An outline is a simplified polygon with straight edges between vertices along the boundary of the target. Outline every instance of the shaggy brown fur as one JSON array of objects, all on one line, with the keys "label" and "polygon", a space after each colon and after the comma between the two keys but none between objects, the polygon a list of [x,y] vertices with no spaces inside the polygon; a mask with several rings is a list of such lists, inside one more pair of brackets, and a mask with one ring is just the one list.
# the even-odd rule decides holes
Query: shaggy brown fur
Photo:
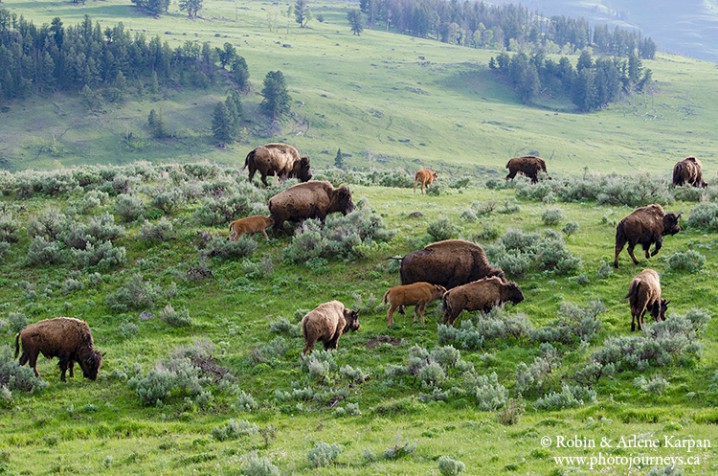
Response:
[{"label": "shaggy brown fur", "polygon": [[345,215],[355,210],[350,190],[343,185],[335,189],[328,181],[313,181],[295,185],[269,199],[269,210],[274,223],[273,228],[276,233],[280,232],[285,221],[299,222],[309,218],[319,218],[323,223],[328,213],[340,212]]},{"label": "shaggy brown fur", "polygon": [[228,240],[236,242],[244,233],[262,233],[266,240],[270,241],[265,229],[273,224],[272,218],[258,215],[247,217],[232,221],[229,225],[229,229],[231,233],[228,238]]},{"label": "shaggy brown fur", "polygon": [[438,178],[438,174],[435,172],[427,168],[422,168],[416,172],[414,182],[414,193],[418,182],[420,185],[421,193],[424,193],[424,189],[434,181]]},{"label": "shaggy brown fur", "polygon": [[306,182],[310,180],[312,176],[310,172],[310,162],[308,157],[301,157],[297,149],[293,146],[283,143],[271,143],[256,148],[248,153],[245,160],[244,168],[249,168],[249,181],[252,182],[255,172],[260,171],[262,183],[268,187],[266,177],[275,175],[282,180],[289,178],[297,178],[302,182]]},{"label": "shaggy brown fur", "polygon": [[500,269],[491,267],[482,246],[463,240],[444,240],[427,245],[424,249],[411,252],[402,258],[400,268],[401,284],[408,284],[423,281],[444,286],[448,289],[482,278],[490,276],[503,276],[504,272]]},{"label": "shaggy brown fur", "polygon": [[350,330],[358,330],[360,326],[358,318],[358,311],[353,311],[347,308],[339,301],[331,301],[320,305],[308,313],[302,318],[301,325],[303,335],[305,339],[305,343],[302,354],[305,355],[312,352],[317,341],[323,342],[325,350],[332,349],[337,349],[340,336]]},{"label": "shaggy brown fur", "polygon": [[444,286],[432,284],[427,282],[417,282],[412,284],[396,286],[387,290],[383,298],[383,304],[390,303],[387,315],[387,326],[393,326],[393,312],[397,307],[407,305],[415,305],[414,312],[414,322],[417,322],[417,316],[419,316],[422,324],[425,324],[425,307],[430,303],[441,298],[446,291]]},{"label": "shaggy brown fur", "polygon": [[665,320],[665,315],[667,308],[669,302],[661,297],[661,293],[660,278],[657,272],[651,269],[645,269],[633,278],[629,286],[628,294],[625,297],[629,299],[632,318],[631,325],[631,331],[635,331],[637,321],[639,331],[642,329],[643,319],[647,309],[656,321],[661,320]]},{"label": "shaggy brown fur", "polygon": [[22,341],[23,352],[18,363],[22,366],[28,362],[34,371],[35,375],[39,377],[37,369],[37,357],[41,353],[47,358],[58,357],[62,381],[66,381],[65,374],[69,367],[70,376],[74,377],[73,366],[75,361],[79,363],[85,377],[92,380],[96,379],[102,363],[102,354],[93,348],[93,340],[90,329],[86,322],[73,318],[61,317],[41,321],[30,325],[21,330],[15,337],[15,358],[19,353],[19,342]]},{"label": "shaggy brown fur", "polygon": [[678,162],[674,165],[673,172],[672,182],[674,186],[681,186],[687,183],[688,184],[694,187],[706,187],[707,185],[702,178],[702,165],[700,161],[694,157],[690,156]]},{"label": "shaggy brown fur", "polygon": [[[616,230],[614,263],[614,267],[618,268],[618,257],[624,246],[628,243],[627,251],[634,264],[639,264],[633,251],[637,244],[641,244],[645,252],[646,259],[656,255],[662,247],[663,236],[677,234],[681,229],[679,225],[680,214],[666,213],[660,204],[652,204],[637,209],[618,223]],[[649,248],[655,243],[654,249],[649,255]]]},{"label": "shaggy brown fur", "polygon": [[488,277],[457,287],[446,292],[442,299],[445,311],[444,322],[453,325],[459,314],[464,310],[489,312],[493,307],[501,306],[506,302],[510,301],[516,304],[524,300],[524,296],[516,283],[507,281],[499,277]]},{"label": "shaggy brown fur", "polygon": [[510,172],[506,175],[506,180],[512,180],[519,173],[520,173],[531,179],[531,183],[537,183],[539,172],[547,173],[547,170],[545,162],[542,158],[535,156],[524,156],[510,159],[506,165]]}]

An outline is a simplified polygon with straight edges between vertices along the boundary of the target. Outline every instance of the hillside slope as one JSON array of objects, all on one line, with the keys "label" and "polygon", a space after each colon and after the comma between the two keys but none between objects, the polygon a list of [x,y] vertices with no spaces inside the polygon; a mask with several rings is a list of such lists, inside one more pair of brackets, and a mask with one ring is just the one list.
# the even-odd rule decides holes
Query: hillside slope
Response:
[{"label": "hillside slope", "polygon": [[[260,143],[281,139],[293,143],[322,167],[331,164],[339,147],[347,155],[348,166],[414,169],[428,163],[446,173],[467,171],[502,175],[508,157],[534,152],[546,158],[551,171],[576,174],[585,171],[610,172],[648,171],[667,175],[675,161],[689,154],[701,157],[709,175],[718,169],[716,138],[711,126],[718,122],[718,93],[713,85],[714,67],[707,63],[665,54],[643,64],[653,70],[658,86],[652,94],[638,96],[592,115],[577,115],[565,104],[531,108],[518,103],[508,88],[495,81],[485,65],[495,52],[458,47],[431,41],[367,30],[360,36],[353,36],[345,19],[349,3],[324,1],[313,7],[315,17],[323,16],[302,29],[286,18],[284,6],[260,1],[247,2],[240,8],[225,2],[208,2],[199,19],[189,20],[175,9],[161,19],[144,18],[122,0],[86,3],[80,6],[49,2],[26,3],[9,0],[3,6],[40,24],[59,15],[67,25],[87,14],[104,25],[122,21],[132,30],[159,36],[174,46],[185,41],[208,41],[217,46],[229,41],[248,62],[254,91],[245,97],[246,133],[241,142],[218,150],[208,138],[211,108],[225,96],[225,90],[165,91],[159,96],[137,102],[129,98],[122,106],[107,105],[104,112],[89,114],[77,99],[61,97],[39,98],[11,105],[8,112],[2,113],[3,127],[0,131],[0,156],[6,169],[49,168],[90,163],[125,163],[131,160],[195,160],[202,158],[228,163],[241,163],[247,152]],[[294,116],[283,124],[282,134],[268,135],[264,121],[254,113],[260,100],[261,84],[266,72],[279,69],[284,73],[293,101]],[[145,125],[151,108],[160,110],[177,140],[151,141]]]}]

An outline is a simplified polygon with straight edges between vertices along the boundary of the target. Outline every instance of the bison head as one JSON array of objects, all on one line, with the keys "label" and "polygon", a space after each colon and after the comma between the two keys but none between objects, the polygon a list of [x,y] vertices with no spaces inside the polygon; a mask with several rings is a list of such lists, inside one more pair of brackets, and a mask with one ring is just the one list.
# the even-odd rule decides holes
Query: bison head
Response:
[{"label": "bison head", "polygon": [[344,331],[353,330],[358,330],[360,327],[359,320],[359,311],[355,311],[344,308],[344,316],[346,323]]},{"label": "bison head", "polygon": [[667,310],[667,306],[671,302],[661,298],[660,301],[656,301],[653,305],[651,311],[651,316],[657,321],[665,321],[665,315]]},{"label": "bison head", "polygon": [[84,377],[92,380],[96,380],[102,363],[102,354],[96,350],[86,349],[88,350],[78,361],[79,364],[83,371]]},{"label": "bison head", "polygon": [[522,292],[516,283],[511,282],[507,284],[508,298],[512,303],[516,304],[521,302],[524,300],[524,296]]},{"label": "bison head", "polygon": [[663,235],[673,235],[681,231],[679,224],[680,214],[668,213],[663,218]]},{"label": "bison head", "polygon": [[350,190],[346,186],[342,185],[336,191],[336,202],[339,210],[344,216],[354,211],[355,206],[352,200],[352,196]]},{"label": "bison head", "polygon": [[298,179],[302,182],[308,182],[312,177],[310,170],[310,162],[308,157],[302,157],[299,162],[295,163],[295,174]]}]

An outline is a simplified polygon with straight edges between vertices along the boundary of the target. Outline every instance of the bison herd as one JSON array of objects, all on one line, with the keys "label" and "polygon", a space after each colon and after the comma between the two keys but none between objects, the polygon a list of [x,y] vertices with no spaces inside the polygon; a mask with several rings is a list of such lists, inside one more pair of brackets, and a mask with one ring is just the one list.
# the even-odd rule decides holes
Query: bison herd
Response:
[{"label": "bison herd", "polygon": [[[382,301],[388,305],[387,326],[393,326],[393,312],[398,309],[403,315],[403,306],[414,306],[414,323],[418,317],[423,325],[426,305],[441,299],[444,324],[453,325],[462,311],[488,311],[507,302],[518,304],[524,300],[524,295],[517,284],[508,280],[502,270],[491,266],[482,247],[469,241],[455,239],[436,242],[406,255],[400,261],[400,284],[387,290]],[[295,223],[312,218],[324,220],[328,214],[338,212],[346,215],[354,210],[351,192],[346,186],[335,187],[327,181],[312,181],[309,158],[301,157],[297,149],[289,144],[272,143],[255,148],[245,158],[245,168],[249,168],[250,183],[258,170],[265,187],[267,176],[276,176],[281,180],[296,178],[301,182],[271,197],[268,203],[270,216],[251,216],[230,222],[228,240],[237,241],[244,233],[261,233],[269,241],[265,228],[272,226],[275,233],[281,232],[285,222]],[[85,377],[95,381],[102,363],[102,354],[95,349],[89,326],[83,321],[64,316],[31,324],[20,331],[15,338],[17,359],[21,341],[23,350],[19,364],[29,363],[37,376],[37,357],[41,352],[46,358],[58,357],[63,382],[68,369],[72,378],[74,362],[79,363]],[[637,209],[619,222],[616,228],[614,266],[618,268],[618,257],[625,245],[634,264],[639,264],[633,252],[636,245],[641,245],[647,259],[657,254],[662,246],[664,236],[680,232],[680,214],[668,213],[657,203]],[[340,301],[331,301],[319,305],[302,318],[301,327],[305,342],[302,354],[312,352],[316,343],[321,341],[326,349],[337,349],[340,336],[350,330],[359,330],[358,312],[347,308]],[[631,331],[642,328],[644,314],[648,311],[655,320],[664,320],[668,302],[661,295],[660,277],[654,270],[645,269],[631,280],[627,296],[632,318]],[[535,183],[543,173],[548,179],[545,161],[536,155],[511,158],[505,167],[510,170],[505,180],[512,180],[519,172]],[[695,187],[704,187],[700,161],[692,156],[676,163],[673,172],[673,185],[689,184]],[[415,174],[414,189],[418,183],[422,193],[437,177],[437,173],[423,167]]]}]

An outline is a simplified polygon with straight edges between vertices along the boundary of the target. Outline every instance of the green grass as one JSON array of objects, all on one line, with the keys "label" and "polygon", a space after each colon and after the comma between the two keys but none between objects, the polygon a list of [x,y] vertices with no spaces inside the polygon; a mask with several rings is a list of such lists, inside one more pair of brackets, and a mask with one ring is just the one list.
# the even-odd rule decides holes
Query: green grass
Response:
[{"label": "green grass", "polygon": [[[514,189],[488,189],[475,177],[466,189],[444,189],[440,195],[419,195],[407,189],[349,184],[356,200],[365,200],[395,234],[390,243],[369,249],[367,258],[347,263],[331,260],[319,268],[286,264],[281,258],[290,238],[257,239],[259,248],[249,260],[259,264],[271,256],[274,271],[262,279],[245,275],[240,262],[201,258],[194,242],[196,228],[224,237],[225,227],[198,227],[193,214],[201,202],[192,199],[170,218],[180,232],[177,240],[154,245],[139,239],[139,224],[125,224],[127,234],[114,243],[127,249],[127,264],[113,270],[77,270],[71,265],[29,267],[23,265],[29,241],[26,231],[28,222],[52,206],[62,211],[85,192],[54,198],[5,196],[2,203],[19,225],[21,238],[0,263],[3,279],[0,333],[9,345],[14,335],[5,325],[9,312],[21,312],[31,322],[63,314],[88,320],[97,346],[106,356],[96,383],[79,377],[60,383],[56,360],[39,359],[39,371],[50,386],[35,394],[12,391],[12,401],[1,401],[3,417],[0,439],[0,467],[9,474],[87,473],[96,474],[144,474],[237,473],[251,451],[269,459],[286,474],[438,474],[438,457],[447,456],[467,464],[467,474],[559,474],[564,470],[553,456],[666,456],[699,456],[699,466],[681,466],[689,474],[714,474],[715,448],[692,450],[662,447],[652,450],[616,447],[620,437],[713,439],[717,393],[711,386],[718,357],[716,320],[700,335],[701,357],[642,372],[628,371],[601,378],[595,386],[598,402],[560,411],[538,411],[532,405],[543,394],[525,394],[526,411],[514,427],[499,424],[496,412],[481,412],[469,396],[451,393],[447,402],[421,402],[422,389],[415,377],[387,378],[385,372],[389,365],[403,365],[412,346],[437,347],[437,305],[431,305],[426,326],[411,323],[411,314],[395,316],[395,327],[386,328],[386,311],[378,302],[386,289],[399,283],[398,273],[385,258],[407,254],[427,241],[427,224],[445,216],[460,229],[458,236],[474,240],[486,224],[497,227],[502,235],[511,227],[529,231],[560,230],[567,221],[577,222],[579,230],[565,239],[568,250],[582,259],[582,269],[565,277],[532,271],[517,280],[527,299],[505,310],[506,314],[524,313],[536,329],[554,321],[562,301],[581,306],[598,299],[606,306],[599,336],[589,344],[555,344],[562,362],[547,382],[545,392],[557,391],[609,338],[629,335],[630,315],[624,295],[631,278],[646,265],[661,272],[664,295],[670,300],[669,317],[696,308],[717,314],[714,283],[718,256],[712,235],[692,228],[666,239],[662,252],[652,260],[633,267],[624,251],[619,268],[606,277],[596,276],[601,265],[612,260],[615,223],[633,207],[518,201],[519,211],[509,214],[494,213],[470,223],[460,217],[472,202],[516,202]],[[357,384],[335,374],[330,382],[315,378],[301,369],[302,338],[283,334],[288,346],[287,354],[256,363],[253,350],[275,339],[268,326],[283,316],[292,322],[319,303],[337,298],[350,307],[363,303],[360,330],[342,337],[335,359],[338,367],[349,365],[369,375],[367,382]],[[230,385],[210,384],[214,400],[205,408],[177,393],[157,406],[145,406],[120,374],[132,375],[136,363],[144,375],[180,347],[190,346],[199,339],[211,341],[216,362],[236,378]],[[460,350],[462,360],[472,363],[480,376],[496,372],[511,398],[517,398],[515,373],[518,362],[532,363],[539,346],[525,338],[488,340],[479,351]],[[104,300],[136,273],[163,290],[148,320],[140,318],[141,309],[113,314]],[[220,442],[212,436],[213,429],[226,425],[230,419],[249,421],[261,428],[276,426],[276,437],[267,448],[260,434]],[[306,455],[318,440],[342,446],[336,466],[313,470]],[[706,265],[696,274],[668,270],[667,257],[692,248],[706,257]],[[171,327],[156,316],[168,302],[177,310],[187,309],[193,321],[190,327]],[[639,375],[665,377],[671,384],[662,395],[647,394],[632,383]],[[575,437],[599,443],[604,438],[612,442],[611,448],[561,448],[555,439]],[[309,386],[322,397],[315,401],[279,400],[275,394]],[[251,393],[261,408],[248,414],[237,411],[235,388]],[[195,264],[209,268],[215,277],[197,281],[185,279],[188,268]],[[559,207],[566,218],[554,227],[543,226],[542,213]],[[336,417],[334,408],[358,403],[362,415]],[[136,185],[146,199],[167,177]],[[416,448],[411,454],[395,459],[385,457],[386,451],[403,446]],[[87,285],[66,295],[62,291],[69,275]],[[678,202],[665,207],[687,217],[694,203]],[[626,466],[606,463],[599,468],[609,474],[625,474]],[[137,336],[123,336],[120,325],[130,321],[138,327]],[[367,348],[373,340],[391,338],[398,344]],[[103,275],[99,285],[89,286],[92,271]],[[641,464],[638,475],[665,464]],[[461,372],[454,368],[448,375],[460,386]],[[573,470],[593,475],[595,471],[574,463]],[[91,214],[112,210],[112,200]],[[577,282],[577,274],[586,274],[588,285]],[[547,448],[541,445],[543,436],[552,439]],[[458,323],[471,317],[463,312]],[[422,218],[408,217],[419,210]],[[485,247],[494,241],[478,240]]]},{"label": "green grass", "polygon": [[[91,114],[81,108],[77,99],[56,96],[12,104],[10,112],[4,114],[1,153],[10,169],[58,167],[91,163],[124,163],[129,160],[195,160],[199,158],[238,164],[254,146],[273,140],[284,140],[296,145],[320,166],[331,164],[338,148],[350,155],[347,165],[414,169],[421,165],[431,165],[445,173],[464,171],[503,174],[508,157],[535,152],[547,159],[550,172],[578,174],[584,171],[629,173],[644,171],[668,175],[674,162],[690,154],[702,159],[709,179],[718,167],[714,129],[718,99],[712,83],[716,65],[665,54],[643,64],[653,70],[658,86],[653,94],[639,95],[594,114],[573,114],[563,104],[529,107],[517,103],[508,88],[496,82],[485,66],[495,51],[476,50],[367,29],[360,37],[353,36],[345,19],[346,3],[326,2],[312,6],[315,14],[324,14],[325,22],[312,21],[304,30],[291,21],[287,30],[286,4],[207,2],[201,18],[190,22],[172,6],[170,14],[158,20],[138,15],[128,2],[89,2],[80,8],[69,3],[37,2],[31,4],[10,0],[2,5],[40,24],[60,15],[66,25],[78,22],[85,14],[107,26],[122,21],[127,28],[152,36],[156,34],[174,46],[186,41],[208,41],[218,47],[229,40],[249,64],[253,91],[244,98],[247,134],[240,142],[220,151],[209,138],[211,106],[226,96],[222,87],[209,91],[165,91],[159,97],[135,102],[131,97],[121,106],[108,105],[103,113]],[[267,137],[265,121],[256,113],[262,81],[268,71],[279,69],[284,73],[293,103],[294,118],[284,121],[281,134]],[[146,125],[150,108],[161,109],[168,128],[177,134],[178,140],[150,140]],[[130,132],[139,140],[129,145],[123,138]]]}]

